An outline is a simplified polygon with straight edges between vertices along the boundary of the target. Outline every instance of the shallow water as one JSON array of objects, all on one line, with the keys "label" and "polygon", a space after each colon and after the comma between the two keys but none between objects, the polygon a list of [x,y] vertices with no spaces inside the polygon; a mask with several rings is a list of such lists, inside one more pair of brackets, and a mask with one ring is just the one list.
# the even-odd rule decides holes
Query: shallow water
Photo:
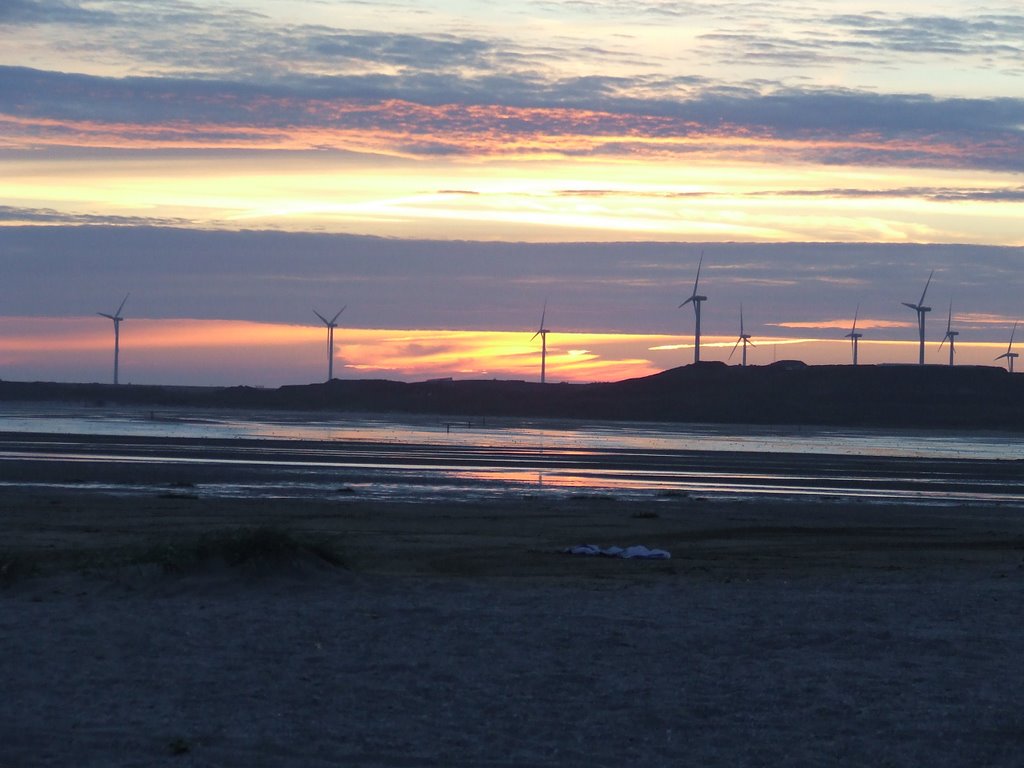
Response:
[{"label": "shallow water", "polygon": [[[93,407],[31,403],[4,406],[0,427],[7,437],[0,446],[0,483],[23,486],[32,484],[30,466],[62,461],[74,470],[73,487],[86,491],[137,493],[165,489],[166,476],[204,496],[405,500],[485,499],[512,494],[565,496],[595,494],[624,498],[670,499],[689,494],[712,498],[775,497],[942,503],[995,502],[1024,507],[1024,443],[1014,435],[998,433],[598,422],[509,419],[467,420],[417,416],[376,417],[298,413]],[[103,478],[105,469],[147,465],[147,476],[159,469],[157,482],[141,484]]]},{"label": "shallow water", "polygon": [[864,456],[981,459],[1024,459],[1024,440],[1017,434],[980,431],[938,431],[787,426],[688,424],[644,422],[586,422],[543,419],[473,419],[410,415],[370,416],[363,414],[324,415],[306,412],[211,410],[127,407],[97,407],[44,403],[4,403],[0,412],[0,432],[43,432],[90,435],[212,438],[239,438],[320,441],[365,441],[416,444],[466,445],[472,447],[588,449],[598,448],[801,453],[821,453]]}]

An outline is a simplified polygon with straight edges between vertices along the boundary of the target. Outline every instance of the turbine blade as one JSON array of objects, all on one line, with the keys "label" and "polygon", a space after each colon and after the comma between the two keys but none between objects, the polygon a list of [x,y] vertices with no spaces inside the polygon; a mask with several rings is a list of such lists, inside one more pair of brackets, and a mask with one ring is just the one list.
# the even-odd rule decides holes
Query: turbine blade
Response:
[{"label": "turbine blade", "polygon": [[758,345],[755,345],[748,337],[747,342],[748,345],[752,347],[756,347]]},{"label": "turbine blade", "polygon": [[108,313],[97,312],[96,314],[107,318],[113,320],[115,319],[113,315],[107,314]]},{"label": "turbine blade", "polygon": [[918,306],[923,306],[925,297],[931,280],[934,273],[934,268],[931,272],[927,281]]},{"label": "turbine blade", "polygon": [[902,302],[902,305],[912,309],[916,311],[918,311],[920,305],[917,305],[905,302]]},{"label": "turbine blade", "polygon": [[332,319],[331,321],[332,325],[345,310],[347,307],[347,305],[344,305],[336,314]]},{"label": "turbine blade", "polygon": [[951,329],[951,320],[952,306],[952,302],[950,302],[948,317],[947,322],[947,336]]},{"label": "turbine blade", "polygon": [[1010,340],[1008,348],[1008,353],[1012,345],[1015,335],[1015,331],[1018,324],[1016,320],[1012,329]]},{"label": "turbine blade", "polygon": [[681,308],[690,303],[694,301],[694,297],[692,294],[691,296],[683,301],[679,306],[679,308]]},{"label": "turbine blade", "polygon": [[538,333],[544,330],[544,326],[546,314],[546,308],[547,300],[545,299],[542,311],[542,315],[539,328],[538,329]]},{"label": "turbine blade", "polygon": [[742,340],[742,338],[738,338],[734,346],[731,351],[729,356],[728,358],[730,361],[737,348]]},{"label": "turbine blade", "polygon": [[314,314],[326,325],[330,325],[327,319],[317,311],[318,310],[313,309]]},{"label": "turbine blade", "polygon": [[130,294],[131,293],[126,293],[126,295],[119,306],[114,315],[119,316]]},{"label": "turbine blade", "polygon": [[697,295],[698,285],[704,252],[702,249],[700,255],[693,292],[693,295]]},{"label": "turbine blade", "polygon": [[855,315],[851,331],[851,334],[856,332],[857,321],[859,313],[859,303],[855,310]]},{"label": "turbine blade", "polygon": [[743,309],[741,303],[740,310],[740,336],[742,337],[744,333],[744,326]]}]

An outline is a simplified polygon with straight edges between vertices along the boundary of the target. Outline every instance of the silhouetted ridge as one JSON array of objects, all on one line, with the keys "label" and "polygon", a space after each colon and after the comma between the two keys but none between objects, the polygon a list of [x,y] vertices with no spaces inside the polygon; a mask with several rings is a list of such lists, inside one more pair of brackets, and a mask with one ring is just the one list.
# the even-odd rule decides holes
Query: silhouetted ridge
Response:
[{"label": "silhouetted ridge", "polygon": [[616,383],[556,384],[493,380],[438,380],[410,383],[381,380],[334,380],[319,384],[281,386],[276,389],[244,387],[188,387],[0,382],[0,400],[54,400],[93,403],[355,412],[436,414],[472,418],[494,416],[727,423],[794,424],[1024,430],[1024,376],[1012,375],[1000,368],[971,366],[807,366],[797,361],[782,361],[768,366],[728,366],[719,362],[703,362]]}]

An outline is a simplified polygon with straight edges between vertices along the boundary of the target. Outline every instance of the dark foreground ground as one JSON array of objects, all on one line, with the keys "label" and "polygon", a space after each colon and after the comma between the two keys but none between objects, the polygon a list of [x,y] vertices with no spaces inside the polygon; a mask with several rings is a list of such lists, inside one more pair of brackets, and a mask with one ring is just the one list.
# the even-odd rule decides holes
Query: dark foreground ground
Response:
[{"label": "dark foreground ground", "polygon": [[[1017,766],[1024,751],[1024,711],[1020,706],[1024,661],[1024,521],[1016,508],[710,502],[679,498],[632,504],[585,496],[555,503],[517,499],[495,504],[373,504],[351,499],[333,501],[209,500],[175,493],[132,497],[7,488],[0,491],[0,549],[6,584],[0,588],[0,766],[613,766],[645,764],[659,766]],[[269,526],[310,547],[236,564],[194,557],[213,532]],[[592,560],[558,553],[562,547],[582,542],[647,545],[671,550],[671,561]]]}]

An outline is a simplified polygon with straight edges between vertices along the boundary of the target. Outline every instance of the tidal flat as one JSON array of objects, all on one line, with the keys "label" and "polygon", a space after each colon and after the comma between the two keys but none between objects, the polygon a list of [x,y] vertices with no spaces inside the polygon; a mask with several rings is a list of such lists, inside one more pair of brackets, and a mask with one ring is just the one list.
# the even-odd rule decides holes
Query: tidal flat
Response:
[{"label": "tidal flat", "polygon": [[[1018,705],[1024,650],[1024,521],[1015,505],[880,504],[819,500],[712,500],[685,494],[637,501],[583,492],[560,498],[516,496],[494,501],[369,502],[344,493],[335,499],[208,498],[186,486],[134,493],[11,484],[0,489],[2,539],[0,765],[446,766],[609,765],[1017,765],[1024,742],[1024,718]],[[560,550],[578,543],[645,545],[671,551],[671,561],[567,556]],[[282,538],[289,545],[236,558],[208,545],[212,539],[255,531]],[[48,464],[55,480],[82,471],[56,461]],[[121,480],[146,483],[134,465]]]}]

